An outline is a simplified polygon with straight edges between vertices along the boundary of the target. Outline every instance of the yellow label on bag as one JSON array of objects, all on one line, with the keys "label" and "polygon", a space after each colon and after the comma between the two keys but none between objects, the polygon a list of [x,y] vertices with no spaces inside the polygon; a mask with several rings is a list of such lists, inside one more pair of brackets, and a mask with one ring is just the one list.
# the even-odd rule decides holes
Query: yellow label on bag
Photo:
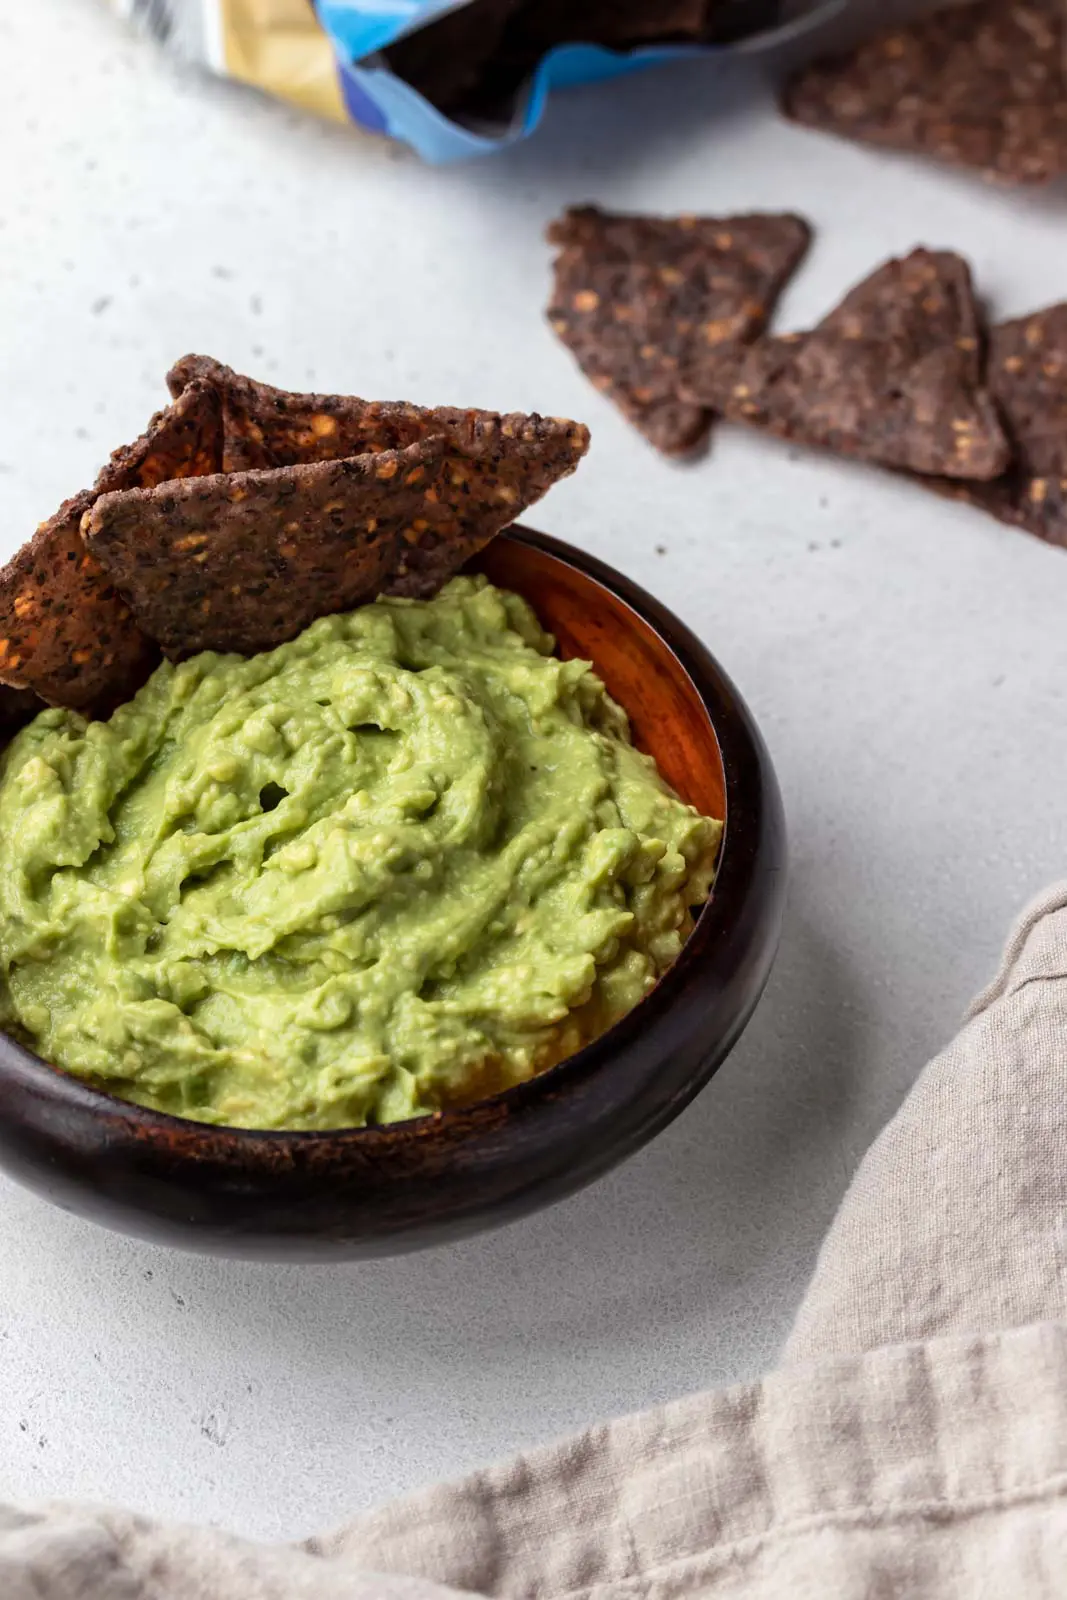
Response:
[{"label": "yellow label on bag", "polygon": [[217,0],[224,71],[273,95],[280,96],[318,114],[348,123],[332,45],[317,21],[310,0]]}]

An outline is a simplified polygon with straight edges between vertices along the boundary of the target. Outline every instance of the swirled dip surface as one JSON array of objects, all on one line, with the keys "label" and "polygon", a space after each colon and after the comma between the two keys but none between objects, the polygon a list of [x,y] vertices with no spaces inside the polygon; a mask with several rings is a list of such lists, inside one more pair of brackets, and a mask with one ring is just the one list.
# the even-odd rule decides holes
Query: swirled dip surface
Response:
[{"label": "swirled dip surface", "polygon": [[679,800],[629,740],[626,720],[586,662],[561,660],[524,600],[466,576],[428,602],[385,600],[317,621],[291,643],[250,658],[204,653],[178,666],[162,664],[141,692],[104,723],[49,709],[18,734],[0,764],[0,955],[4,971],[2,1024],[62,1068],[134,1102],[205,1122],[262,1128],[322,1129],[404,1119],[492,1092],[557,1062],[635,1006],[677,954],[711,878],[722,828]]}]

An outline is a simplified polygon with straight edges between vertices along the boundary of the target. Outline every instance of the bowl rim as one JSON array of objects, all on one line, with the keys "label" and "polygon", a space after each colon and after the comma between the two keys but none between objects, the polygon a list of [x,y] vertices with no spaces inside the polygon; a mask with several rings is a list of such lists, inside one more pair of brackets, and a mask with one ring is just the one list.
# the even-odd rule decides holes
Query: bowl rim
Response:
[{"label": "bowl rim", "polygon": [[759,735],[735,687],[713,656],[691,629],[645,589],[598,557],[564,541],[516,523],[497,537],[534,548],[606,590],[654,631],[687,676],[707,716],[723,770],[725,798],[722,836],[713,888],[677,958],[638,1004],[609,1028],[564,1060],[516,1085],[462,1107],[385,1124],[321,1130],[259,1129],[203,1122],[142,1106],[101,1089],[46,1061],[9,1034],[0,1031],[0,1078],[14,1071],[30,1094],[121,1124],[135,1139],[163,1139],[175,1154],[231,1154],[234,1158],[349,1150],[383,1154],[414,1141],[451,1144],[496,1123],[501,1114],[512,1115],[561,1096],[611,1064],[612,1046],[636,1027],[645,1033],[682,996],[694,967],[715,960],[730,924],[729,909],[747,901],[759,865],[755,848],[744,848],[737,824],[745,777],[738,751],[722,739],[722,723],[733,721],[742,756],[758,756]]}]

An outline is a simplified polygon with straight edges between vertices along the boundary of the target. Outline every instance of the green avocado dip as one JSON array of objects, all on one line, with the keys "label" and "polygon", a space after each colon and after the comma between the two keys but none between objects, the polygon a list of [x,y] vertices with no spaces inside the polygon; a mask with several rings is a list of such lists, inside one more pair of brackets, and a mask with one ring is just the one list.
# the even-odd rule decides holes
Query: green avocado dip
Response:
[{"label": "green avocado dip", "polygon": [[392,1122],[469,1101],[525,1079],[573,1052],[636,1005],[677,955],[712,879],[722,828],[679,800],[629,740],[626,720],[586,662],[560,660],[527,603],[477,577],[459,577],[428,602],[387,599],[316,621],[292,642],[250,658],[204,653],[176,667],[167,663],[105,723],[47,709],[17,735],[0,762],[0,1025],[63,1069],[132,1102],[208,1123],[268,1129],[326,1129]]}]

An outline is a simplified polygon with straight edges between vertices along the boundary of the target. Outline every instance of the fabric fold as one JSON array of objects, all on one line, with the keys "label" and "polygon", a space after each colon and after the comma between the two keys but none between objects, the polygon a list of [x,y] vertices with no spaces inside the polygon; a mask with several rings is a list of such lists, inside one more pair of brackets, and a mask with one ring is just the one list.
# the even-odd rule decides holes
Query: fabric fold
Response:
[{"label": "fabric fold", "polygon": [[816,1269],[783,1355],[788,1363],[930,1337],[958,1330],[988,1331],[1046,1319],[1067,1319],[1067,883],[1050,889],[1022,915],[1010,937],[997,976],[973,1004],[959,1036],[924,1071],[899,1112],[865,1156],[820,1252]]},{"label": "fabric fold", "polygon": [[343,1566],[420,1574],[510,1600],[664,1600],[700,1595],[858,1600],[874,1596],[1063,1595],[1067,1565],[1067,1326],[1045,1324],[985,1337],[960,1336],[784,1369],[755,1384],[697,1397],[615,1423],[445,1488],[433,1489],[358,1520],[351,1528],[309,1547]]}]

